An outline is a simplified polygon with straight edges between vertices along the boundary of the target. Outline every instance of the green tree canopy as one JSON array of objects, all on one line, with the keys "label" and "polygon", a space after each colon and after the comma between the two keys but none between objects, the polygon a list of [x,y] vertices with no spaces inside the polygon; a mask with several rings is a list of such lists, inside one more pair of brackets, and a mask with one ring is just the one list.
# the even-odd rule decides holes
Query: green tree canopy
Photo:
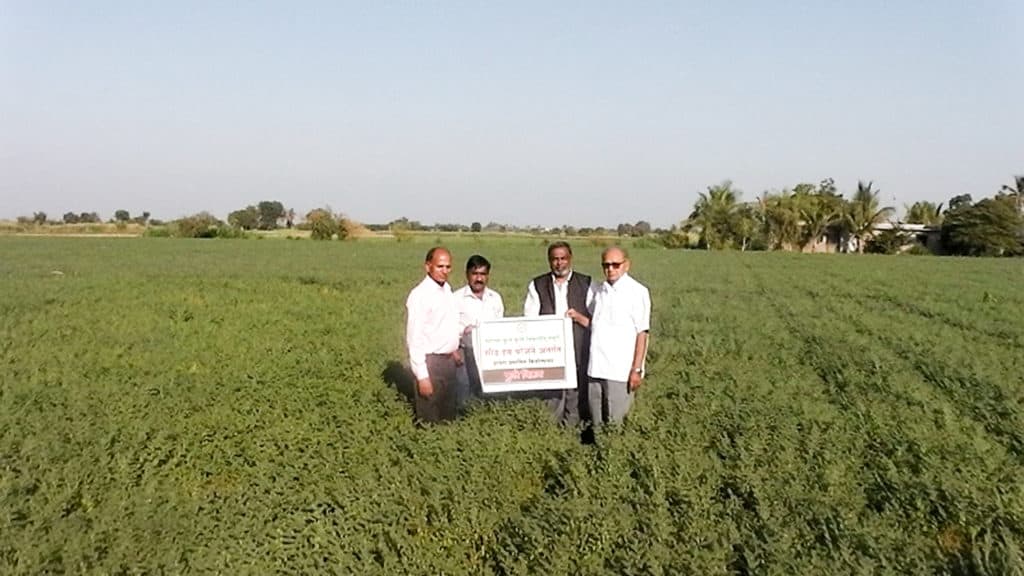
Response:
[{"label": "green tree canopy", "polygon": [[273,230],[278,228],[278,220],[284,218],[285,214],[285,209],[282,203],[278,201],[260,201],[257,207],[258,215],[258,228],[262,230]]},{"label": "green tree canopy", "polygon": [[919,201],[907,208],[905,219],[907,223],[928,225],[933,226],[940,226],[943,218],[941,203],[937,205],[935,203],[924,201]]},{"label": "green tree canopy", "polygon": [[959,202],[957,207],[946,212],[942,228],[942,238],[946,251],[952,254],[978,256],[990,256],[1021,253],[1022,249],[1019,231],[1021,224],[1021,216],[1017,209],[1016,198],[1009,195],[998,195],[993,198],[986,198],[972,205]]},{"label": "green tree canopy", "polygon": [[741,192],[732,188],[732,183],[727,180],[718,185],[708,187],[707,192],[701,193],[688,220],[688,224],[692,227],[699,228],[700,241],[708,249],[720,249],[728,247],[731,243],[732,239],[731,235],[732,221]]},{"label": "green tree canopy", "polygon": [[851,233],[857,240],[858,252],[863,253],[866,242],[877,224],[884,222],[894,214],[895,210],[891,207],[880,207],[879,191],[874,189],[871,182],[859,181],[856,191],[848,204],[846,218]]},{"label": "green tree canopy", "polygon": [[331,240],[339,231],[339,224],[329,208],[319,208],[311,211],[306,215],[306,220],[309,225],[311,233],[311,238],[315,240]]},{"label": "green tree canopy", "polygon": [[259,214],[255,206],[250,205],[243,209],[231,212],[228,216],[228,223],[232,226],[239,229],[248,230],[256,229],[259,225]]}]

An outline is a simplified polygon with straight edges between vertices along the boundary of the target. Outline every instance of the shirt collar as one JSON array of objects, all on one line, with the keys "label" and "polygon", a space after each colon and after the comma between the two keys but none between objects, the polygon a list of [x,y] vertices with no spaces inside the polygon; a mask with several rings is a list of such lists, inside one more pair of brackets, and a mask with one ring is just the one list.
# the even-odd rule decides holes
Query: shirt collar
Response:
[{"label": "shirt collar", "polygon": [[[467,284],[459,289],[462,297],[469,297],[476,298],[472,291],[471,287]],[[484,292],[480,300],[487,300],[494,291],[488,287],[485,287]]]},{"label": "shirt collar", "polygon": [[421,284],[425,284],[431,287],[436,290],[442,291],[443,290],[451,291],[450,285],[447,281],[442,285],[438,285],[436,281],[432,279],[429,275],[425,275],[425,276]]},{"label": "shirt collar", "polygon": [[614,284],[610,283],[606,280],[603,283],[606,290],[610,290],[617,291],[632,282],[632,278],[628,274],[628,272],[622,274],[618,280]]},{"label": "shirt collar", "polygon": [[[573,270],[570,270],[568,275],[567,275],[564,283],[567,284],[571,279],[573,274]],[[552,281],[555,286],[559,285],[559,283],[556,276],[552,272],[551,275]]]}]

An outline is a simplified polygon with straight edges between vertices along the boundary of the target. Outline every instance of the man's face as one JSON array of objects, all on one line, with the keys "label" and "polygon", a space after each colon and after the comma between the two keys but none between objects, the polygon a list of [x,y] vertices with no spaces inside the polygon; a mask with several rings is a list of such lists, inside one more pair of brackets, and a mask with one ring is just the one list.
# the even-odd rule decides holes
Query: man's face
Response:
[{"label": "man's face", "polygon": [[442,283],[446,282],[451,269],[451,254],[445,250],[436,250],[431,260],[425,263],[426,272],[435,282]]},{"label": "man's face", "polygon": [[629,270],[629,261],[621,251],[613,249],[606,252],[602,257],[602,268],[605,278],[609,283],[613,284]]},{"label": "man's face", "polygon": [[550,269],[553,275],[559,278],[564,278],[570,273],[572,256],[566,248],[558,247],[552,250],[549,255],[549,263]]},{"label": "man's face", "polygon": [[466,273],[467,284],[470,286],[471,290],[474,294],[481,294],[487,286],[489,279],[489,268],[482,266],[468,270]]}]

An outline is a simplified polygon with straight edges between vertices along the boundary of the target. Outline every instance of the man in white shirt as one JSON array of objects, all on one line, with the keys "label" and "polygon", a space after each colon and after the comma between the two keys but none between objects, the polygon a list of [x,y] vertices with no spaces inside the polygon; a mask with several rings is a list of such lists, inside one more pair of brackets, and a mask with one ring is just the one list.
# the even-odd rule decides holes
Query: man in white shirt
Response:
[{"label": "man in white shirt", "polygon": [[504,317],[504,309],[503,300],[500,294],[488,287],[491,264],[486,258],[480,255],[472,255],[466,263],[466,278],[467,284],[455,292],[455,296],[459,317],[459,324],[462,336],[460,346],[464,363],[457,369],[458,391],[458,403],[461,408],[471,396],[480,396],[482,392],[477,367],[473,353],[472,332],[483,320],[490,320]]},{"label": "man in white shirt", "polygon": [[640,386],[644,375],[644,365],[649,333],[651,303],[648,289],[629,276],[630,261],[625,250],[618,247],[610,247],[603,252],[601,263],[605,281],[592,289],[588,304],[590,315],[588,322],[591,337],[588,371],[588,403],[595,426],[606,423],[621,423],[629,410],[635,390]]},{"label": "man in white shirt", "polygon": [[569,316],[574,322],[573,327],[574,348],[577,371],[575,375],[576,388],[542,393],[554,420],[561,425],[574,426],[587,417],[585,411],[587,404],[585,398],[587,357],[589,349],[589,333],[585,323],[589,318],[587,307],[587,297],[591,284],[590,276],[575,272],[572,268],[572,249],[567,242],[557,241],[550,244],[547,251],[550,273],[538,276],[529,283],[524,304],[524,317],[544,315]]},{"label": "man in white shirt", "polygon": [[427,252],[424,267],[427,276],[410,292],[406,302],[407,314],[406,341],[412,370],[417,381],[415,388],[415,405],[416,415],[422,422],[435,422],[454,419],[457,415],[456,380],[457,365],[462,363],[458,348],[460,336],[459,317],[455,299],[447,280],[451,267],[451,253],[444,247],[434,247]]}]

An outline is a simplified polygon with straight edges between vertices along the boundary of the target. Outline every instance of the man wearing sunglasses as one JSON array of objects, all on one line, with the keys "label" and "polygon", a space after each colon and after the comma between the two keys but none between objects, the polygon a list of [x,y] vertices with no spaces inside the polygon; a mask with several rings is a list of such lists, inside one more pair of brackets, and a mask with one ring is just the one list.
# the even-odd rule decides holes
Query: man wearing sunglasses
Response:
[{"label": "man wearing sunglasses", "polygon": [[640,386],[644,375],[644,364],[649,334],[651,302],[648,289],[629,275],[630,261],[625,250],[619,247],[609,247],[602,253],[601,266],[606,280],[592,289],[588,304],[590,316],[585,323],[590,329],[590,347],[587,396],[592,420],[595,426],[607,423],[620,423],[629,411],[635,390]]},{"label": "man wearing sunglasses", "polygon": [[529,283],[524,304],[524,316],[554,315],[570,317],[574,321],[573,328],[576,368],[576,388],[572,389],[542,393],[556,423],[575,427],[581,421],[581,413],[586,407],[585,395],[580,395],[580,390],[586,390],[586,374],[589,346],[589,332],[584,324],[589,318],[587,307],[588,294],[591,284],[591,277],[572,270],[572,248],[566,241],[556,241],[549,245],[547,251],[550,273],[538,276]]}]

